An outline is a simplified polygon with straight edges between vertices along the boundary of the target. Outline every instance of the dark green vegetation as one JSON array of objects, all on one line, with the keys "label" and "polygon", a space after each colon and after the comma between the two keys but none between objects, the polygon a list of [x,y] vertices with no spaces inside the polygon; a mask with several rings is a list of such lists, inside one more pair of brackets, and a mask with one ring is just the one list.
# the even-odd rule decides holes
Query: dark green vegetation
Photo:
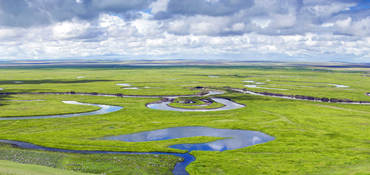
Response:
[{"label": "dark green vegetation", "polygon": [[[127,174],[146,174],[150,172],[154,174],[171,174],[171,169],[178,160],[176,157],[163,155],[159,157],[155,155],[142,155],[138,156],[134,155],[118,155],[96,154],[67,154],[50,152],[46,152],[27,150],[12,147],[4,144],[0,144],[0,159],[13,161],[19,163],[40,165],[50,167],[74,171],[97,174],[107,174],[120,175],[123,171]],[[1,173],[1,162],[0,164],[0,175]]]},{"label": "dark green vegetation", "polygon": [[[110,114],[72,118],[11,121],[0,121],[0,139],[19,140],[49,147],[83,150],[144,151],[163,151],[182,152],[179,150],[167,148],[168,144],[202,142],[216,138],[202,137],[188,138],[140,143],[130,143],[117,141],[99,140],[100,137],[182,126],[204,126],[218,128],[254,130],[273,136],[277,139],[267,143],[230,151],[218,152],[195,151],[191,153],[198,159],[186,169],[193,174],[368,174],[370,165],[370,132],[369,128],[370,118],[370,106],[299,101],[234,93],[229,92],[219,96],[228,98],[238,103],[245,104],[245,108],[227,111],[209,112],[181,112],[146,109],[145,104],[157,101],[160,98],[132,98],[59,95],[10,95],[0,97],[0,117],[49,114],[70,113],[95,110],[94,107],[63,104],[60,100],[73,100],[81,102],[125,106],[122,110]],[[251,90],[272,92],[290,95],[302,95],[343,99],[370,101],[370,97],[364,94],[370,91],[370,78],[364,72],[316,71],[296,68],[282,69],[273,68],[219,67],[173,67],[151,68],[122,68],[118,69],[88,68],[79,69],[59,68],[31,69],[0,69],[0,88],[4,88],[1,92],[81,92],[118,93],[136,95],[172,95],[195,94],[199,92],[190,88],[200,86],[221,89],[226,87],[243,88],[246,80],[266,83],[258,87],[285,89],[289,90],[250,88]],[[121,155],[116,157],[125,162],[125,168],[120,170],[120,174],[154,174],[168,174],[178,157],[164,156]],[[40,159],[50,156],[48,160],[56,156],[64,157],[56,160],[64,162],[54,167],[77,170],[64,165],[84,163],[90,173],[107,172],[114,169],[115,161],[110,161],[113,156],[65,154],[29,151],[23,154],[40,154]],[[127,83],[140,88],[136,90],[123,89],[116,83]],[[7,100],[41,99],[46,101],[7,101]],[[2,146],[1,150],[21,151],[26,151]],[[328,84],[337,84],[349,86],[348,88],[340,88]],[[217,78],[207,76],[216,74]],[[31,162],[29,163],[45,165],[41,163]]]},{"label": "dark green vegetation", "polygon": [[64,170],[53,168],[43,166],[27,164],[22,164],[9,161],[1,160],[0,161],[0,175],[64,175],[68,174],[69,175],[89,175],[87,174]]},{"label": "dark green vegetation", "polygon": [[167,105],[178,108],[193,109],[211,109],[223,107],[225,105],[215,102],[209,98],[205,97],[192,97],[184,98],[186,97],[182,97],[175,99],[175,100]]}]

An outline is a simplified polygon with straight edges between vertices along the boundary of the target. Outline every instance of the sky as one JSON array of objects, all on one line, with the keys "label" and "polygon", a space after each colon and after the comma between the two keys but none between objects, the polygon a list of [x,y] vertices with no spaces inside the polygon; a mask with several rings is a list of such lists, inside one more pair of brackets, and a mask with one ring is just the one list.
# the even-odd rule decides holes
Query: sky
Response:
[{"label": "sky", "polygon": [[0,0],[0,60],[49,59],[135,59],[203,59],[208,60],[221,59],[232,60],[311,61],[370,62],[370,0]]}]

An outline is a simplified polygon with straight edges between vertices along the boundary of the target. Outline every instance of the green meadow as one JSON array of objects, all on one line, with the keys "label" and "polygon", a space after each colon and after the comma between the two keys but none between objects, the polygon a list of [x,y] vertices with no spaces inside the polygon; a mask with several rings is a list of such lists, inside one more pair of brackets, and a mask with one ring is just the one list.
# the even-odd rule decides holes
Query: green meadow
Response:
[{"label": "green meadow", "polygon": [[20,164],[8,161],[0,160],[0,175],[63,175],[67,174],[76,175],[89,175],[87,174],[68,171],[52,168],[41,166],[36,165]]},{"label": "green meadow", "polygon": [[[21,94],[0,96],[0,117],[47,115],[77,113],[97,110],[99,107],[66,104],[61,101],[79,101],[77,102],[123,106],[121,110],[109,114],[67,118],[0,121],[0,139],[23,141],[47,147],[78,150],[92,150],[150,152],[185,152],[177,149],[168,148],[169,145],[184,143],[201,143],[219,139],[212,137],[197,137],[145,142],[129,142],[102,140],[103,136],[112,136],[182,126],[202,126],[218,128],[260,131],[276,138],[273,141],[239,149],[219,152],[215,151],[191,151],[196,158],[186,169],[191,174],[293,174],[359,174],[370,174],[370,105],[342,104],[293,100],[244,94],[228,91],[228,87],[247,89],[259,92],[269,92],[290,95],[302,95],[343,99],[358,101],[370,101],[370,97],[365,94],[370,91],[370,77],[363,71],[344,71],[291,67],[211,67],[192,66],[194,67],[154,67],[70,68],[66,67],[54,68],[0,68],[0,93],[11,92],[80,92],[134,95],[184,95],[201,93],[203,90],[193,90],[198,86],[219,90],[226,90],[225,94],[215,96],[230,99],[246,106],[240,109],[212,112],[182,112],[147,109],[146,104],[158,101],[161,98],[131,98],[73,95],[39,95]],[[170,174],[176,162],[181,161],[178,157],[167,155],[102,155],[69,154],[22,149],[1,143],[0,148],[0,175],[51,174],[113,174]],[[193,104],[178,103],[179,99],[170,104],[175,107],[188,108],[198,108],[204,102],[197,98],[188,98],[197,102]],[[128,87],[116,85],[125,83],[138,89],[124,89]],[[208,108],[219,108],[222,104],[212,103]],[[256,85],[248,88],[244,85]],[[31,169],[36,172],[27,173]],[[340,87],[333,84],[346,86]]]}]

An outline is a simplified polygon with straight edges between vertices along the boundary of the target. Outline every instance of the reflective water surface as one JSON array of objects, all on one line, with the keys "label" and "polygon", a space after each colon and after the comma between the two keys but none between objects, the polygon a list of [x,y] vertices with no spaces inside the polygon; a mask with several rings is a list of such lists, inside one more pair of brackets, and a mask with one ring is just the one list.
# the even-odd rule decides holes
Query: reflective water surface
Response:
[{"label": "reflective water surface", "polygon": [[349,86],[337,84],[327,84],[333,86],[334,86],[338,88],[345,88],[349,87]]},{"label": "reflective water surface", "polygon": [[261,87],[257,85],[244,85],[245,87],[252,88],[268,89],[281,90],[289,90],[287,89],[273,88],[263,87]]},{"label": "reflective water surface", "polygon": [[95,106],[100,107],[100,109],[95,111],[90,112],[76,113],[72,114],[52,115],[35,116],[31,116],[5,117],[0,118],[0,120],[18,120],[37,119],[56,118],[67,118],[74,117],[87,116],[92,115],[105,114],[117,111],[123,108],[119,106],[104,105],[98,104],[82,103],[75,101],[63,101],[63,103],[70,104],[80,105],[84,105]]},{"label": "reflective water surface", "polygon": [[124,83],[120,83],[115,85],[122,86],[132,86],[130,84]]},{"label": "reflective water surface", "polygon": [[172,102],[166,102],[152,103],[147,105],[148,108],[160,110],[174,111],[187,112],[198,112],[217,111],[228,110],[241,108],[245,106],[224,98],[219,98],[213,97],[215,98],[210,98],[214,101],[218,103],[220,103],[224,105],[223,107],[210,109],[193,109],[177,108],[169,106],[168,104]]},{"label": "reflective water surface", "polygon": [[125,89],[130,89],[135,90],[140,88],[136,87],[128,87],[126,88],[122,88]]},{"label": "reflective water surface", "polygon": [[205,127],[177,127],[173,128],[170,128],[151,131],[141,132],[132,134],[116,136],[112,136],[103,138],[103,139],[108,140],[117,140],[129,142],[141,142],[150,141],[167,140],[171,139],[192,137],[201,136],[218,137],[222,137],[223,139],[205,143],[186,144],[182,144],[172,145],[168,147],[172,148],[191,151],[195,150],[206,151],[219,151],[232,150],[263,143],[274,140],[274,137],[268,135],[261,132],[255,131],[241,130],[225,129],[221,129]]},{"label": "reflective water surface", "polygon": [[172,155],[177,156],[183,158],[183,161],[179,162],[177,162],[175,166],[173,171],[172,171],[174,175],[186,175],[190,174],[186,171],[186,166],[187,166],[196,159],[195,158],[195,157],[188,153],[178,153],[156,152],[135,152],[113,151],[104,151],[82,150],[71,150],[55,148],[46,147],[37,145],[30,143],[18,141],[8,140],[1,140],[0,138],[0,143],[2,143],[11,144],[20,148],[37,150],[48,151],[59,152],[68,153],[89,154],[108,154],[114,156],[114,154],[124,154],[143,155],[147,154],[160,155]]}]

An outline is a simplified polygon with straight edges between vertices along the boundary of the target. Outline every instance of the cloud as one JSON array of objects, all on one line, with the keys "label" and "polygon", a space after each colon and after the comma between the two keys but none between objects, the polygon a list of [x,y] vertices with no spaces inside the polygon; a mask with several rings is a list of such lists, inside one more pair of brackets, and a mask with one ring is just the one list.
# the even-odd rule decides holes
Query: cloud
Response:
[{"label": "cloud", "polygon": [[360,8],[362,1],[330,0],[298,0],[294,1],[276,0],[142,0],[135,1],[103,0],[56,0],[52,1],[38,0],[15,0],[11,1],[0,0],[0,59],[49,58],[79,58],[83,57],[96,58],[201,58],[268,59],[291,60],[336,60],[365,61],[370,60],[370,8]]},{"label": "cloud", "polygon": [[137,11],[147,8],[151,4],[152,0],[134,0],[136,1],[127,0],[123,1],[119,0],[55,0],[51,1],[39,0],[0,0],[0,26],[27,27],[41,25],[45,25],[77,18],[85,20],[91,20],[97,18],[102,13],[115,13],[127,17],[135,16]]},{"label": "cloud", "polygon": [[152,1],[150,0],[123,0],[125,1],[119,0],[93,0],[89,3],[86,3],[95,9],[102,11],[109,12],[115,12],[119,13],[136,10],[140,10],[146,8],[150,5]]},{"label": "cloud", "polygon": [[162,12],[167,11],[168,5],[169,0],[158,0],[154,2],[150,5],[151,11],[151,13],[156,14],[160,12]]},{"label": "cloud", "polygon": [[231,15],[238,12],[243,9],[249,8],[255,2],[251,0],[185,0],[187,1],[181,0],[170,0],[167,5],[167,10],[158,14],[158,18],[166,18],[171,17],[177,15],[186,15],[191,16],[196,15],[219,16]]}]

